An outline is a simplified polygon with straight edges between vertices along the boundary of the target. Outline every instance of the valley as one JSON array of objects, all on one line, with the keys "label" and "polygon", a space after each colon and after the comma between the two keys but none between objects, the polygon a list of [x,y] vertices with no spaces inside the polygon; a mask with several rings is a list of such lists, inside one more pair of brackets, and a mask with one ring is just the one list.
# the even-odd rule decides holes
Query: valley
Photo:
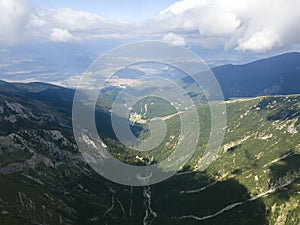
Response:
[{"label": "valley", "polygon": [[[21,89],[16,85],[7,83],[1,86],[0,113],[0,140],[0,218],[1,224],[120,224],[143,224],[147,225],[164,224],[223,224],[250,225],[254,224],[287,225],[299,224],[300,179],[299,175],[300,167],[300,114],[299,95],[273,96],[229,100],[225,102],[227,110],[227,124],[225,138],[214,162],[204,171],[199,171],[205,146],[210,132],[210,110],[206,104],[200,104],[197,109],[200,116],[201,130],[196,151],[187,165],[173,177],[156,185],[141,187],[127,187],[110,182],[99,175],[84,161],[77,147],[72,134],[70,113],[72,100],[71,90],[49,85],[40,89],[40,85],[28,84],[29,88]],[[110,126],[101,125],[99,132],[111,153],[124,162],[135,165],[159,162],[169,155],[175,142],[160,146],[157,150],[138,154],[132,150],[124,148],[115,140]],[[170,127],[178,127],[178,115],[172,113],[161,117]],[[110,118],[105,110],[98,113],[99,118]],[[145,135],[146,130],[141,129],[137,135]],[[176,138],[176,132],[170,135]],[[42,92],[52,93],[46,95]]]}]

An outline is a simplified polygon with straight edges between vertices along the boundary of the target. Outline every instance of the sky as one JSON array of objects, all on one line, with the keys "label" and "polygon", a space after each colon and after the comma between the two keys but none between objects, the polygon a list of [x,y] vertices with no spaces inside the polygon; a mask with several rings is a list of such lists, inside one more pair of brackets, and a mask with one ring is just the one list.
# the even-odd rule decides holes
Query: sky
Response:
[{"label": "sky", "polygon": [[[86,54],[93,57],[121,44],[145,40],[159,40],[188,48],[194,51],[214,66],[229,63],[244,63],[249,61],[282,53],[300,50],[300,16],[299,12],[300,0],[178,0],[92,0],[53,0],[49,1],[39,0],[0,0],[0,69],[2,60],[15,57],[20,53],[15,48],[26,49],[29,56],[37,48],[45,49],[43,54],[48,55],[46,46],[61,48],[62,43],[64,51],[69,51],[66,46],[79,49],[86,48]],[[14,48],[14,56],[12,52]]]},{"label": "sky", "polygon": [[106,18],[117,20],[128,21],[132,22],[136,21],[140,21],[149,19],[157,14],[172,4],[176,2],[176,0],[127,0],[123,1],[119,0],[82,0],[74,0],[70,1],[54,0],[48,1],[45,6],[45,0],[33,0],[32,2],[36,7],[40,7],[59,8],[71,8],[75,10],[84,11],[92,13],[98,14]]}]

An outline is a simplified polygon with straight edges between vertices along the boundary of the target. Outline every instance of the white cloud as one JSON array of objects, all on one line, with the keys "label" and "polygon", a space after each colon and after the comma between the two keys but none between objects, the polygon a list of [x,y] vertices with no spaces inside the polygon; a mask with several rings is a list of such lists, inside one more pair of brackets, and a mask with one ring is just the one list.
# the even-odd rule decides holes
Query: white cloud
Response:
[{"label": "white cloud", "polygon": [[63,42],[74,41],[78,41],[79,39],[72,35],[68,30],[59,28],[53,28],[53,29],[50,35],[50,39],[55,42]]},{"label": "white cloud", "polygon": [[92,29],[96,29],[97,27],[101,27],[101,24],[106,23],[108,22],[106,20],[101,17],[95,14],[90,13],[81,11],[76,11],[71,9],[65,8],[66,9],[61,9],[55,10],[53,16],[56,21],[64,27],[70,30],[77,31],[84,31]]},{"label": "white cloud", "polygon": [[44,38],[48,37],[52,41],[67,41],[82,40],[98,38],[113,38],[111,39],[119,38],[136,37],[135,32],[136,24],[125,23],[114,21],[101,17],[97,14],[65,8],[61,9],[55,9],[43,8],[38,10],[35,14],[31,15],[30,24],[31,27],[37,35],[41,36]]},{"label": "white cloud", "polygon": [[204,0],[201,1],[197,0],[182,0],[184,1],[177,2],[162,12],[160,14],[157,18],[158,21],[168,23],[173,28],[178,29],[182,29],[192,31],[199,31],[203,35],[225,35],[234,32],[236,28],[240,25],[240,22],[236,15],[231,12],[225,9],[218,4],[217,0],[212,0],[208,1]]},{"label": "white cloud", "polygon": [[171,29],[170,32],[178,31],[185,33],[193,34],[192,39],[198,39],[199,43],[207,47],[205,44],[215,42],[215,40],[219,40],[225,48],[233,48],[244,51],[264,52],[279,47],[286,47],[290,45],[300,43],[300,27],[298,24],[300,17],[299,11],[300,7],[300,0],[243,0],[239,1],[231,0],[183,0],[174,4],[162,12],[156,18],[157,23],[164,24]]},{"label": "white cloud", "polygon": [[40,27],[42,27],[46,25],[47,21],[43,19],[41,19],[40,15],[36,14],[32,14],[30,17],[30,21],[29,22],[31,26],[39,28]]},{"label": "white cloud", "polygon": [[5,42],[13,42],[17,40],[21,35],[22,31],[26,30],[26,25],[28,21],[30,14],[30,9],[26,4],[24,0],[0,0],[0,41]]},{"label": "white cloud", "polygon": [[265,29],[263,30],[255,33],[248,39],[244,40],[242,39],[238,45],[237,49],[242,50],[251,50],[256,52],[260,52],[270,50],[275,47],[280,46],[280,39],[279,35],[274,32],[273,32],[269,30]]},{"label": "white cloud", "polygon": [[184,38],[179,36],[175,34],[170,32],[169,34],[168,32],[167,36],[166,34],[163,40],[172,44],[180,46],[185,46],[186,42],[185,44],[185,40]]},{"label": "white cloud", "polygon": [[296,44],[300,44],[300,27],[298,23],[300,19],[300,0],[190,0],[183,0],[175,3],[155,17],[145,22],[137,23],[127,23],[111,20],[92,13],[65,8],[59,9],[40,8],[32,12],[26,5],[23,0],[0,0],[0,40],[11,40],[17,37],[23,37],[20,32],[24,29],[34,39],[66,42],[99,38],[118,39],[132,39],[136,40],[147,39],[161,39],[177,45],[193,45],[198,44],[207,48],[218,48],[222,46],[226,49],[235,49],[241,51],[250,51],[257,52],[272,51],[273,49],[287,47]]}]

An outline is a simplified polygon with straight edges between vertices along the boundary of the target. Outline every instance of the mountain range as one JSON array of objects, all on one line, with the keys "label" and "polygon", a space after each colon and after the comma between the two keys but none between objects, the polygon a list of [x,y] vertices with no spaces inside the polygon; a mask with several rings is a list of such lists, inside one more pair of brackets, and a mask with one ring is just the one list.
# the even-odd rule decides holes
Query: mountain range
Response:
[{"label": "mountain range", "polygon": [[221,87],[226,98],[241,97],[252,97],[270,95],[278,95],[295,94],[300,93],[300,53],[289,53],[265,59],[242,65],[226,65],[214,68],[212,70],[216,77]]},{"label": "mountain range", "polygon": [[[26,224],[74,224],[83,225],[87,224],[162,225],[186,224],[193,225],[229,224],[234,225],[292,225],[299,224],[300,161],[300,98],[298,65],[300,65],[299,53],[291,53],[240,66],[228,65],[213,69],[227,99],[224,103],[227,109],[227,121],[224,140],[213,163],[206,171],[198,171],[210,132],[210,110],[207,104],[197,104],[201,127],[199,142],[192,158],[175,176],[159,184],[142,187],[132,187],[120,185],[107,180],[98,174],[83,160],[75,141],[72,128],[72,105],[74,90],[50,84],[40,83],[9,83],[0,80],[0,225]],[[94,112],[99,133],[111,152],[117,159],[133,165],[141,165],[158,162],[167,157],[175,144],[176,135],[167,134],[167,144],[159,147],[158,151],[140,153],[126,148],[115,139],[111,125],[109,108],[103,108],[100,103]],[[177,115],[165,119],[166,125],[176,131],[181,128]],[[133,129],[140,129],[137,135],[147,135],[146,125],[137,124]],[[144,108],[149,102],[145,101],[137,108]],[[161,103],[154,106],[166,110]],[[270,93],[263,92],[277,86]],[[108,102],[114,100],[109,97]]]}]

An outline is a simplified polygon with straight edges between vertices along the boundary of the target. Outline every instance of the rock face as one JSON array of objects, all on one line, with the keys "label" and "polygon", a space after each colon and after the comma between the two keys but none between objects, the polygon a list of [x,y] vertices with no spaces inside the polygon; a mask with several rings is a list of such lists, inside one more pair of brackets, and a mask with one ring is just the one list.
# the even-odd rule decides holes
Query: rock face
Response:
[{"label": "rock face", "polygon": [[[148,187],[139,188],[122,186],[108,181],[93,171],[83,159],[74,140],[71,124],[72,91],[57,87],[42,85],[43,88],[35,89],[35,85],[21,89],[6,83],[0,86],[0,225],[21,224],[101,224],[150,225],[213,224],[220,225],[227,224],[240,225],[265,224],[276,225],[283,224],[290,225],[299,224],[299,202],[300,141],[299,122],[300,113],[299,96],[271,97],[261,97],[250,99],[238,99],[226,102],[228,118],[225,139],[218,155],[214,155],[215,162],[204,172],[197,171],[205,159],[201,157],[206,145],[201,139],[192,159],[186,167],[174,177],[162,183]],[[158,161],[163,157],[168,157],[168,151],[164,148],[152,155],[141,155],[123,148],[113,137],[105,136],[103,144],[117,157],[122,155],[126,163],[145,163]],[[203,140],[208,137],[209,113],[207,107],[201,105],[198,110],[205,115],[201,120]],[[177,126],[175,118],[170,118],[165,121],[173,126]],[[60,93],[69,93],[69,95],[64,94],[62,99]],[[176,139],[173,135],[170,142]]]}]

